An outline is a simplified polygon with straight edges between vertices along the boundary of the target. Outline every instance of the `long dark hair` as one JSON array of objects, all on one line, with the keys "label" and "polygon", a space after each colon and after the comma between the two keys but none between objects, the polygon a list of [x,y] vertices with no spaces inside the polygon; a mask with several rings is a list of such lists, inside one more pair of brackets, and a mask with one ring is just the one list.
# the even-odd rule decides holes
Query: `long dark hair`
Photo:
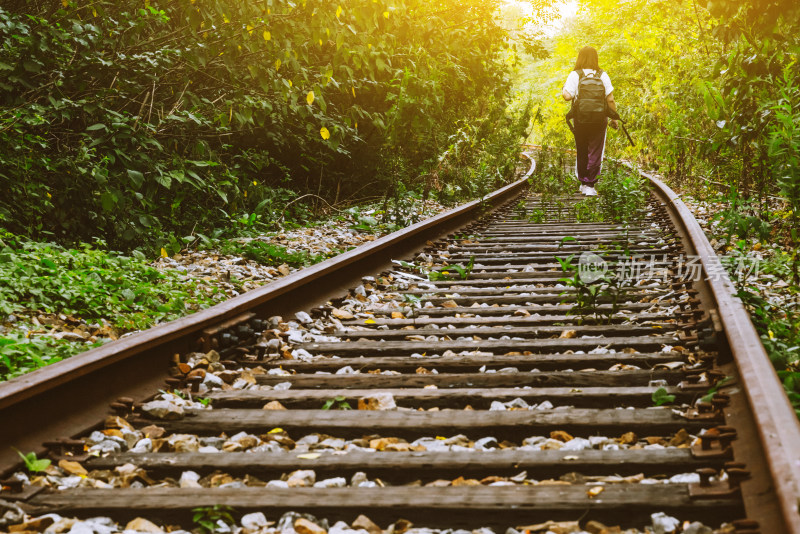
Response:
[{"label": "long dark hair", "polygon": [[590,46],[585,46],[579,51],[574,70],[587,69],[600,70],[597,50]]}]

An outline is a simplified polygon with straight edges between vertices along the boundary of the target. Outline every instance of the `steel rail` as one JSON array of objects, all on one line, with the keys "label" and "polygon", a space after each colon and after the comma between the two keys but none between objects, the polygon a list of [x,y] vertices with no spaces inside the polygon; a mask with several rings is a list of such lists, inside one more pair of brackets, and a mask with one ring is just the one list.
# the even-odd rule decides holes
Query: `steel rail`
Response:
[{"label": "steel rail", "polygon": [[[788,399],[783,393],[783,388],[747,311],[739,298],[734,297],[736,291],[702,229],[686,205],[674,191],[658,178],[640,171],[630,164],[625,165],[649,180],[657,197],[665,204],[678,230],[699,259],[712,303],[707,309],[716,309],[743,387],[749,405],[748,410],[755,423],[761,448],[768,468],[774,494],[778,501],[783,532],[800,534],[800,423]],[[762,495],[748,495],[748,483],[742,485],[748,517],[758,520],[764,533],[781,532],[770,526],[778,520],[767,506],[763,506]],[[765,488],[753,488],[752,493],[761,493]]]},{"label": "steel rail", "polygon": [[392,259],[403,258],[432,240],[464,226],[502,205],[523,190],[535,168],[535,160],[523,153],[531,162],[530,168],[522,178],[486,196],[398,231],[199,312],[112,342],[0,384],[0,476],[9,473],[18,465],[20,459],[12,447],[25,451],[44,452],[43,443],[56,437],[73,437],[97,425],[108,414],[108,405],[123,396],[142,401],[161,388],[168,377],[169,358],[174,354],[194,350],[202,330],[251,312],[264,316],[290,313],[320,305],[360,282],[361,277],[389,268]]}]

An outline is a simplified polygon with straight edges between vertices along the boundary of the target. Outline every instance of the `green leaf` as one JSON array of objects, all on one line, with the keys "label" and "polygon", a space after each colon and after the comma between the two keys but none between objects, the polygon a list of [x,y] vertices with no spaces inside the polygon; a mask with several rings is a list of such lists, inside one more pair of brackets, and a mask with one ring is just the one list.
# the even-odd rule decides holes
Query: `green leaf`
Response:
[{"label": "green leaf", "polygon": [[135,170],[131,169],[127,169],[127,174],[133,183],[134,187],[139,188],[141,187],[144,181],[144,176],[142,172]]},{"label": "green leaf", "polygon": [[167,189],[170,189],[172,181],[172,178],[170,174],[163,173],[157,173],[155,176],[155,181]]},{"label": "green leaf", "polygon": [[17,449],[15,449],[18,454],[23,460],[27,469],[31,472],[40,472],[45,470],[51,465],[51,461],[48,459],[38,459],[35,452],[31,452],[27,454],[23,454],[22,452]]},{"label": "green leaf", "polygon": [[575,241],[575,242],[579,241],[575,237],[571,236],[565,236],[565,237],[561,239],[559,245],[559,250],[566,243],[571,241]]},{"label": "green leaf", "polygon": [[666,388],[661,387],[652,393],[651,398],[655,406],[661,406],[665,404],[672,403],[674,402],[676,398],[675,395],[668,394]]},{"label": "green leaf", "polygon": [[112,193],[107,191],[102,193],[100,199],[101,205],[104,211],[109,212],[113,210],[116,205],[117,201],[116,196]]},{"label": "green leaf", "polygon": [[86,128],[86,131],[107,130],[107,126],[105,124],[101,123],[96,123]]},{"label": "green leaf", "polygon": [[37,61],[29,59],[25,59],[22,63],[25,70],[29,72],[36,73],[40,72],[42,68],[42,64]]}]

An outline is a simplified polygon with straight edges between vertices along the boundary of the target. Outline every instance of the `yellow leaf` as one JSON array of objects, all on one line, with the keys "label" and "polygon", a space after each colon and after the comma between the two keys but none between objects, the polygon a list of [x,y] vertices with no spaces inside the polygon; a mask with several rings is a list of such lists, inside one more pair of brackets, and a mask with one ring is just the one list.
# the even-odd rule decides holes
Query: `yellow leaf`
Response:
[{"label": "yellow leaf", "polygon": [[319,458],[322,455],[319,453],[307,453],[305,454],[301,454],[297,456],[297,458],[302,459],[307,459],[311,460]]},{"label": "yellow leaf", "polygon": [[587,495],[591,498],[598,496],[599,494],[603,492],[605,488],[602,486],[596,486],[587,491]]},{"label": "yellow leaf", "polygon": [[254,180],[252,183],[253,186],[257,186],[258,185],[257,181]]},{"label": "yellow leaf", "polygon": [[68,0],[62,0],[62,6],[66,8],[69,4]]},{"label": "yellow leaf", "polygon": [[313,90],[308,92],[306,100],[307,100],[308,105],[312,105],[314,101],[315,97]]},{"label": "yellow leaf", "polygon": [[322,39],[319,39],[319,45],[322,46],[323,44],[323,43]]},{"label": "yellow leaf", "polygon": [[384,18],[389,19],[390,13],[388,11],[384,11],[383,14]]},{"label": "yellow leaf", "polygon": [[351,91],[354,98],[356,97],[355,91],[354,87],[351,87]]},{"label": "yellow leaf", "polygon": [[358,129],[358,124],[356,120],[355,125],[355,129]]},{"label": "yellow leaf", "polygon": [[94,17],[98,17],[96,9],[92,8],[92,13]]},{"label": "yellow leaf", "polygon": [[281,66],[282,63],[280,59],[277,59],[275,63],[275,66],[276,70],[279,70]]},{"label": "yellow leaf", "polygon": [[436,436],[435,440],[442,440],[442,441],[447,439],[446,437],[440,436]]},{"label": "yellow leaf", "polygon": [[269,431],[268,434],[272,434],[281,433],[285,431],[281,428],[277,427]]},{"label": "yellow leaf", "polygon": [[327,140],[330,138],[330,134],[329,130],[325,127],[323,127],[320,129],[320,133],[321,137],[325,140]]},{"label": "yellow leaf", "polygon": [[293,83],[291,79],[288,80],[289,87],[292,87],[293,85]]},{"label": "yellow leaf", "polygon": [[339,5],[337,8],[336,13],[336,17],[339,18],[343,11],[342,7]]},{"label": "yellow leaf", "polygon": [[165,258],[168,257],[167,251],[162,246],[160,253],[162,255],[160,256]]},{"label": "yellow leaf", "polygon": [[254,27],[253,26],[248,24],[246,27],[248,33],[252,35],[253,31],[254,31]]},{"label": "yellow leaf", "polygon": [[268,42],[269,41],[271,40],[271,34],[269,31],[265,30],[262,35],[263,35],[264,40]]},{"label": "yellow leaf", "polygon": [[371,319],[367,319],[366,321],[365,319],[365,324],[375,324],[376,322],[375,320]]}]

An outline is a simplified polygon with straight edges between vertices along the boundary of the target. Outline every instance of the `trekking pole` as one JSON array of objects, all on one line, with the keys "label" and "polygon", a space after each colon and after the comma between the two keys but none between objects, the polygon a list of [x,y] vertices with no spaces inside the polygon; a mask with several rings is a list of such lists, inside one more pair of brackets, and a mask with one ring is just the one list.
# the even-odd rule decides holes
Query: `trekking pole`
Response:
[{"label": "trekking pole", "polygon": [[625,122],[620,119],[620,124],[622,128],[622,129],[626,136],[631,146],[634,147],[636,146],[634,142],[628,132],[625,126]]},{"label": "trekking pole", "polygon": [[573,134],[575,134],[575,130],[573,125],[569,116],[566,117],[566,122],[569,128]]},{"label": "trekking pole", "polygon": [[623,121],[617,112],[609,109],[606,114],[613,120],[618,120],[631,146],[634,147],[636,146],[634,142],[628,132],[625,126],[625,121]]}]

